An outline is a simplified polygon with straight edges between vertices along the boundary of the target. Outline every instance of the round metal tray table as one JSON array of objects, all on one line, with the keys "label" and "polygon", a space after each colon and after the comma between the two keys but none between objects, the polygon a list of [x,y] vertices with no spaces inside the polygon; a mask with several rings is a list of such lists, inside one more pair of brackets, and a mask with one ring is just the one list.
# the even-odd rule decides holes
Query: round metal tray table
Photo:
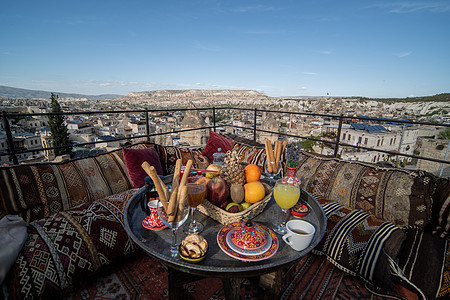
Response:
[{"label": "round metal tray table", "polygon": [[[142,226],[142,222],[146,215],[141,208],[141,201],[145,196],[145,187],[143,187],[130,199],[125,208],[124,215],[125,228],[130,237],[147,253],[167,266],[169,270],[169,284],[170,298],[175,299],[177,291],[174,285],[182,282],[183,273],[189,274],[190,281],[198,276],[203,277],[221,277],[223,281],[227,299],[236,298],[238,291],[235,283],[247,277],[254,277],[279,270],[301,258],[312,250],[322,239],[326,226],[326,217],[321,206],[312,195],[302,190],[300,198],[311,207],[311,212],[301,219],[311,222],[315,227],[316,232],[311,244],[305,249],[301,251],[296,251],[286,244],[278,233],[279,247],[277,253],[268,259],[254,262],[245,262],[232,258],[222,251],[217,243],[217,234],[223,225],[199,212],[196,213],[196,220],[204,224],[204,230],[201,234],[208,242],[209,246],[207,257],[199,263],[191,263],[178,258],[173,259],[167,250],[170,246],[172,232],[168,229],[153,231],[146,229]],[[275,202],[272,196],[263,212],[251,220],[271,228],[274,221],[280,217],[280,209]],[[186,235],[181,227],[176,236],[179,243]]]}]

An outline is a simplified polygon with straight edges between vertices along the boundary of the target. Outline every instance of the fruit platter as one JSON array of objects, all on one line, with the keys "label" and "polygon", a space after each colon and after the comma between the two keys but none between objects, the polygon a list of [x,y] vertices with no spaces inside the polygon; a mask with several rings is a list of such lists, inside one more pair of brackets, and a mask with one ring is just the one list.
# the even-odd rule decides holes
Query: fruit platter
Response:
[{"label": "fruit platter", "polygon": [[268,184],[261,182],[261,170],[257,165],[251,164],[244,165],[240,163],[236,153],[232,151],[228,151],[225,156],[223,166],[212,164],[206,169],[212,172],[205,171],[207,194],[206,199],[197,208],[200,212],[224,225],[236,222],[250,220],[263,211],[271,197],[272,193],[271,188]]}]

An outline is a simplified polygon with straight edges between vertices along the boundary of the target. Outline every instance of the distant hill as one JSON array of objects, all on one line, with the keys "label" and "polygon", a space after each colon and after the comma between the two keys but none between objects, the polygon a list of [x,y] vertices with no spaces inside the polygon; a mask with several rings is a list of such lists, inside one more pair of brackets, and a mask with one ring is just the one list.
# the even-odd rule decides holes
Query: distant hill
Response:
[{"label": "distant hill", "polygon": [[450,93],[441,93],[443,94],[439,94],[428,96],[417,97],[397,98],[364,98],[366,97],[360,98],[364,100],[369,100],[382,101],[387,103],[402,102],[450,102]]},{"label": "distant hill", "polygon": [[[0,86],[0,97],[18,99],[50,99],[51,92],[47,91],[33,90],[17,88],[5,86]],[[122,97],[123,95],[110,94],[94,95],[72,94],[67,93],[53,92],[53,93],[58,95],[61,98],[86,98],[89,100],[95,100],[116,99]]]}]

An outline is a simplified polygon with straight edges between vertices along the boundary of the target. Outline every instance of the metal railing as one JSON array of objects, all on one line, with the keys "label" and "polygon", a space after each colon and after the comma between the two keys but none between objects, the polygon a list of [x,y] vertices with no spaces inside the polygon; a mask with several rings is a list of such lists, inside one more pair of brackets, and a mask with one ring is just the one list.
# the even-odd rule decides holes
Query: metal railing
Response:
[{"label": "metal railing", "polygon": [[[18,154],[40,151],[45,151],[73,147],[73,145],[69,145],[28,149],[15,149],[9,119],[17,117],[29,117],[38,116],[61,115],[65,116],[72,115],[98,115],[115,114],[138,113],[145,114],[146,131],[145,135],[126,137],[119,137],[110,141],[120,141],[141,138],[145,138],[149,142],[151,137],[183,132],[208,129],[216,131],[218,124],[217,119],[218,111],[229,110],[236,110],[240,113],[245,111],[253,113],[253,123],[251,127],[243,126],[237,126],[220,123],[220,127],[232,127],[253,132],[253,140],[256,141],[258,133],[265,133],[282,135],[288,137],[324,143],[334,146],[334,157],[338,157],[340,147],[348,147],[362,150],[375,151],[395,156],[402,156],[406,157],[426,160],[443,164],[450,164],[450,161],[416,155],[366,147],[358,145],[354,145],[341,142],[340,138],[344,122],[351,120],[361,120],[375,122],[395,123],[416,125],[433,126],[448,128],[450,124],[439,124],[428,122],[394,119],[367,117],[363,117],[313,113],[269,110],[255,108],[213,107],[211,108],[196,108],[162,109],[128,110],[91,111],[54,113],[7,113],[3,111],[2,116],[7,142],[8,151],[0,154],[0,156],[10,156],[13,163],[18,164]],[[308,136],[303,136],[271,130],[258,129],[257,118],[264,113],[300,115],[311,117],[320,117],[328,119],[336,119],[338,122],[337,134],[334,140],[328,139],[319,139]],[[211,111],[212,117],[212,126],[184,129],[158,133],[154,132],[150,132],[150,123],[149,114],[154,113],[158,114],[165,113],[184,112],[186,111]],[[77,144],[77,146],[81,147],[99,143],[103,143],[103,141],[96,141]]]}]

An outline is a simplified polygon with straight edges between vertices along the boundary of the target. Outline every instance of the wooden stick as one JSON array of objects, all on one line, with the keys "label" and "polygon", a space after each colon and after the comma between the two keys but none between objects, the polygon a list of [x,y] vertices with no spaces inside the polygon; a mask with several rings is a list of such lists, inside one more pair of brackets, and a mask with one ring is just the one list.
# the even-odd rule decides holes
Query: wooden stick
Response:
[{"label": "wooden stick", "polygon": [[176,221],[179,222],[182,220],[184,213],[186,202],[188,195],[188,190],[187,192],[188,187],[186,185],[182,185],[179,189],[179,193],[180,193],[178,201],[178,207],[177,212]]},{"label": "wooden stick", "polygon": [[[193,164],[193,160],[191,159],[189,159],[186,164],[186,166],[183,175],[181,179],[180,184],[179,186],[182,187],[185,185],[190,174],[192,165]],[[182,189],[178,189],[178,197],[179,199]]]},{"label": "wooden stick", "polygon": [[165,185],[160,179],[157,173],[155,168],[145,161],[146,162],[143,162],[141,166],[144,170],[151,178],[152,179],[162,204],[167,211],[167,199],[166,194],[164,188],[164,186],[166,190],[167,188]]},{"label": "wooden stick", "polygon": [[272,168],[271,160],[270,157],[271,145],[270,141],[269,141],[266,137],[265,142],[266,157],[267,169],[268,173],[273,173]]},{"label": "wooden stick", "polygon": [[168,221],[171,222],[175,221],[177,210],[177,202],[178,186],[174,189],[172,186],[172,191],[168,206],[168,209],[166,210],[168,217]]}]

